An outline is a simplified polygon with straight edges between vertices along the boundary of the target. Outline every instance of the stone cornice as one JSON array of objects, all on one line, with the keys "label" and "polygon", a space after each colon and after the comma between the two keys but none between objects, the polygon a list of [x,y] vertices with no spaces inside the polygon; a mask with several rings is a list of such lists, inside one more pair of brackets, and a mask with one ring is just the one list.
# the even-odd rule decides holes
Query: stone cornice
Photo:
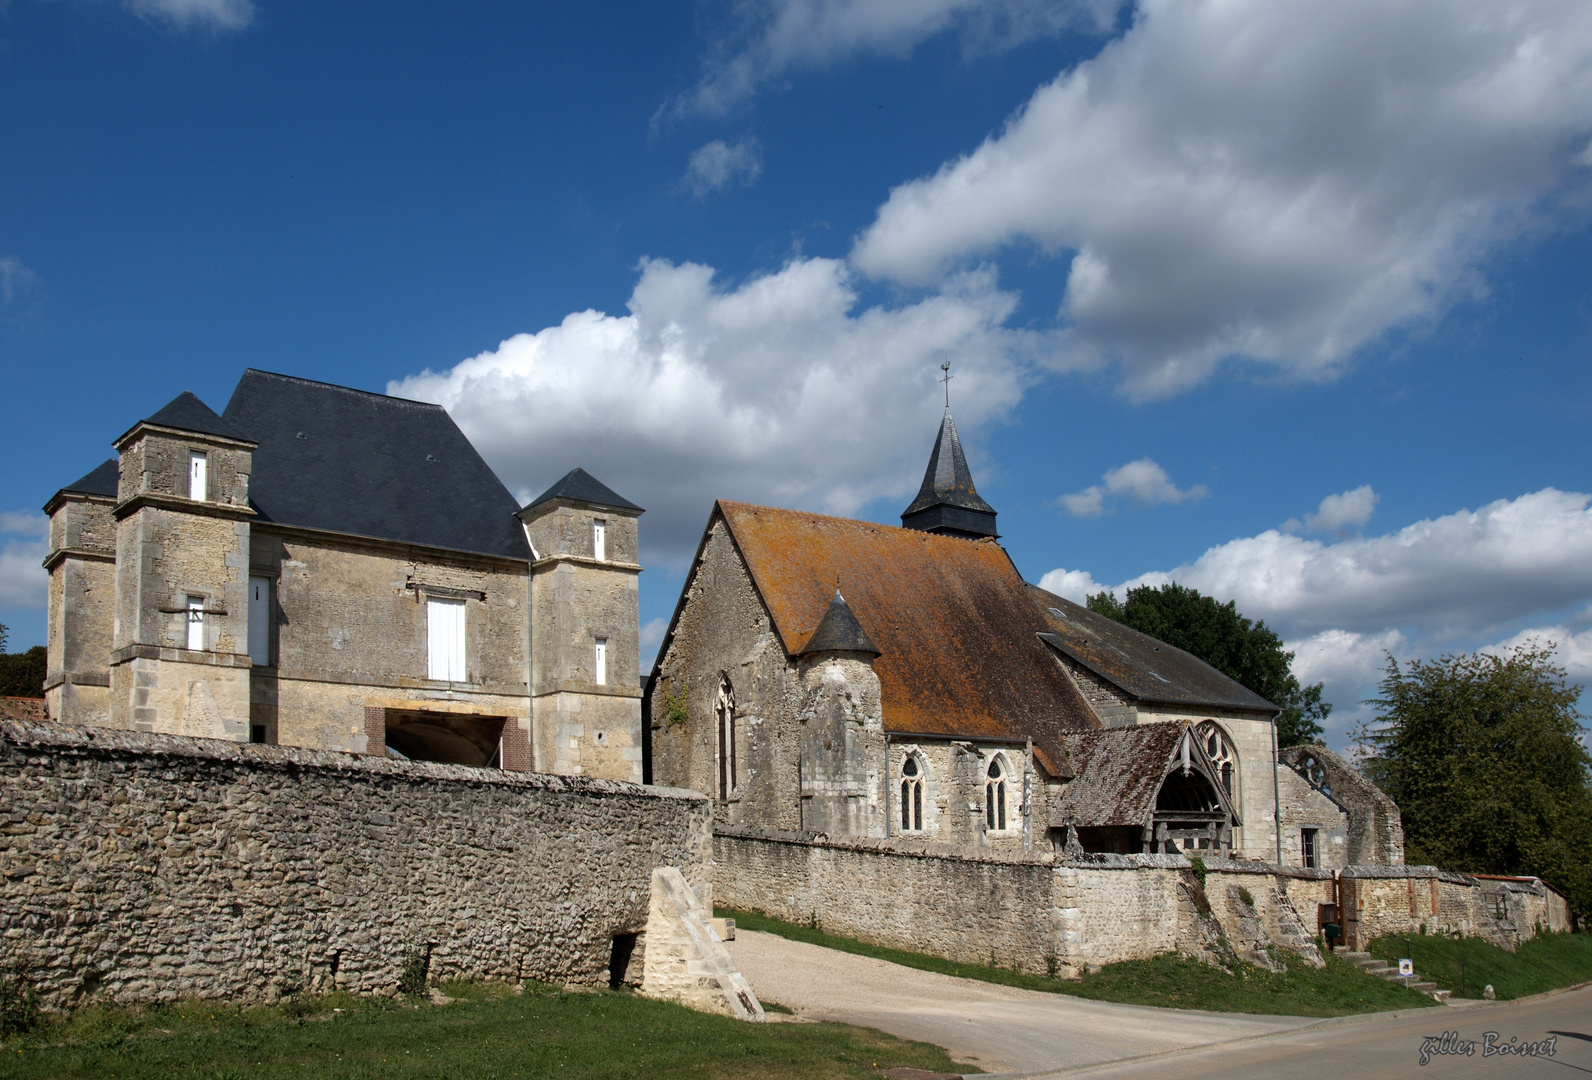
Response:
[{"label": "stone cornice", "polygon": [[224,503],[195,500],[163,493],[145,491],[137,493],[116,505],[114,515],[118,521],[145,507],[168,510],[176,512],[234,520],[247,521],[257,516],[254,510],[248,507]]},{"label": "stone cornice", "polygon": [[92,561],[114,563],[116,558],[114,551],[109,552],[97,551],[90,549],[71,547],[63,547],[51,551],[43,561],[42,565],[47,572],[52,571],[55,567],[68,558],[77,558]]}]

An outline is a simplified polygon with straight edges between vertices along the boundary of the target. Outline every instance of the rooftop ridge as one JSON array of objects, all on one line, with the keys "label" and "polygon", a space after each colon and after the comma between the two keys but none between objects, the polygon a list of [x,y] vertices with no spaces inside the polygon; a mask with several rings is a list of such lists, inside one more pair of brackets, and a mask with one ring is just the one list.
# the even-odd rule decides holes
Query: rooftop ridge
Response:
[{"label": "rooftop ridge", "polygon": [[335,390],[345,393],[377,398],[384,401],[446,411],[444,406],[436,403],[396,396],[288,374],[247,367],[243,374],[245,378],[251,374],[289,382]]}]

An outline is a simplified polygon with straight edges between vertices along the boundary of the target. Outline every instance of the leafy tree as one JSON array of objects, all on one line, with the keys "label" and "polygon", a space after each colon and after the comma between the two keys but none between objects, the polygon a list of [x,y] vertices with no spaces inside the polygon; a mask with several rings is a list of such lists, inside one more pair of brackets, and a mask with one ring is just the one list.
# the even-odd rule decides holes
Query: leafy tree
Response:
[{"label": "leafy tree", "polygon": [[1190,588],[1172,582],[1159,587],[1141,586],[1129,590],[1125,602],[1106,591],[1086,598],[1088,608],[1188,652],[1281,708],[1277,722],[1279,747],[1318,742],[1323,733],[1322,723],[1333,707],[1321,699],[1323,683],[1303,687],[1290,668],[1294,653],[1286,651],[1280,638],[1262,622],[1253,622],[1236,611],[1234,601],[1223,604]]},{"label": "leafy tree", "polygon": [[44,697],[42,687],[46,673],[46,649],[42,646],[36,646],[20,654],[7,654],[8,628],[0,623],[0,696],[10,696],[40,698]]},{"label": "leafy tree", "polygon": [[1400,805],[1408,861],[1479,873],[1538,875],[1566,892],[1577,912],[1592,911],[1592,761],[1579,738],[1584,730],[1576,706],[1581,687],[1567,684],[1551,647],[1532,642],[1505,656],[1463,654],[1401,665],[1389,655],[1375,717],[1354,732],[1365,758],[1361,769]]}]

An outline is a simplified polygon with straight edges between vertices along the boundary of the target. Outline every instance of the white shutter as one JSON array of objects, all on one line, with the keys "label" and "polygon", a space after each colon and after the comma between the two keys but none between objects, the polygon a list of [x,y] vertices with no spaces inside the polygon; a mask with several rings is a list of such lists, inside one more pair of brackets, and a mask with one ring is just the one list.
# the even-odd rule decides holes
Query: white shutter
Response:
[{"label": "white shutter", "polygon": [[250,578],[248,621],[248,650],[252,665],[268,667],[270,659],[270,643],[269,639],[271,583],[269,578],[256,576]]},{"label": "white shutter", "polygon": [[465,681],[465,601],[453,599],[427,598],[428,627],[428,677],[432,679],[459,682]]},{"label": "white shutter", "polygon": [[189,489],[189,497],[194,500],[203,501],[207,498],[207,454],[203,452],[190,452]]},{"label": "white shutter", "polygon": [[598,520],[593,523],[593,542],[594,558],[599,561],[606,561],[606,526],[604,521]]},{"label": "white shutter", "polygon": [[607,671],[606,667],[607,639],[598,637],[595,641],[595,681],[597,685],[605,685]]},{"label": "white shutter", "polygon": [[186,599],[186,648],[191,651],[200,651],[204,650],[203,597],[190,595]]}]

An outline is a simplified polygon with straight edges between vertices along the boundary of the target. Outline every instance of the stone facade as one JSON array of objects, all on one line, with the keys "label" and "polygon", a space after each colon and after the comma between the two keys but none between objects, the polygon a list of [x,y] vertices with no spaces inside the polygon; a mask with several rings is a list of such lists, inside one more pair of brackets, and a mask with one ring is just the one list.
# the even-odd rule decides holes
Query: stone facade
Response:
[{"label": "stone facade", "polygon": [[[590,779],[526,774],[62,725],[0,723],[0,787],[8,819],[0,855],[0,964],[23,972],[49,1007],[69,1007],[94,994],[115,1001],[169,1001],[188,997],[264,1000],[299,989],[393,992],[408,957],[427,953],[432,978],[534,979],[587,984],[642,980],[655,868],[672,865],[704,895],[709,887],[709,805],[700,795]],[[625,971],[609,972],[615,955],[630,958]]]},{"label": "stone facade", "polygon": [[50,515],[49,554],[44,566],[49,574],[46,698],[49,715],[59,717],[70,714],[89,724],[110,724],[110,658],[115,620],[117,528],[114,513],[115,498],[82,494],[62,494],[45,507]]}]

